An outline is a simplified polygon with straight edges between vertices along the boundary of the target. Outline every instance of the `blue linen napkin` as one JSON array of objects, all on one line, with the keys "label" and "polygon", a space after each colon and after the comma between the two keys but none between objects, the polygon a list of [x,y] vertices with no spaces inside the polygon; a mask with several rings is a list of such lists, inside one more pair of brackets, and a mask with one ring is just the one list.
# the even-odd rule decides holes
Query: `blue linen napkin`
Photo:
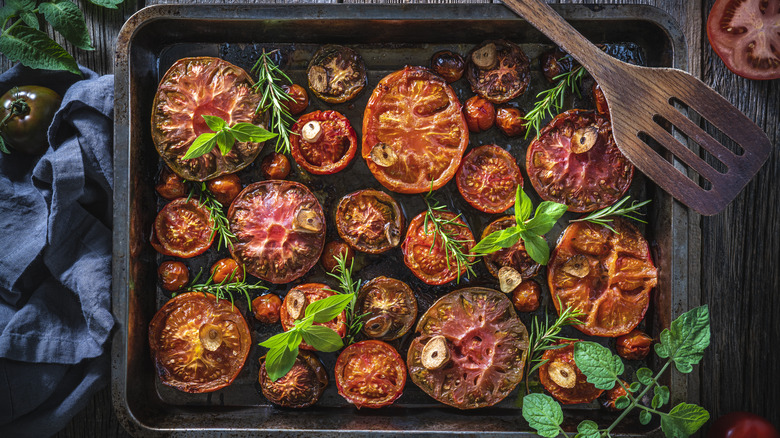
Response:
[{"label": "blue linen napkin", "polygon": [[0,75],[0,95],[14,86],[40,85],[52,88],[64,98],[48,131],[49,147],[41,158],[12,151],[11,155],[0,154],[0,429],[4,436],[49,436],[63,428],[108,381],[110,354],[106,344],[114,323],[110,310],[112,230],[112,196],[113,76],[100,76],[82,67],[83,78],[69,73],[29,69],[18,65]]}]

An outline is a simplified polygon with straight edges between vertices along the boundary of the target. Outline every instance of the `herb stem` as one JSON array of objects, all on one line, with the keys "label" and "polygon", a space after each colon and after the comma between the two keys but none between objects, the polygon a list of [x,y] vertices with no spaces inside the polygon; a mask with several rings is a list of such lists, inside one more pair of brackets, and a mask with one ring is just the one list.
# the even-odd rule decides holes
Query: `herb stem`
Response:
[{"label": "herb stem", "polygon": [[270,110],[271,114],[269,123],[272,131],[278,134],[276,148],[276,153],[290,153],[291,149],[290,138],[291,133],[289,125],[295,120],[283,102],[295,100],[284,91],[279,84],[283,79],[292,84],[292,80],[270,59],[270,55],[276,51],[266,52],[264,48],[261,55],[251,70],[258,75],[258,79],[253,87],[254,91],[261,94],[261,99],[255,112],[266,111]]},{"label": "herb stem", "polygon": [[567,438],[569,438],[570,437],[563,428],[559,425],[558,427],[561,433]]},{"label": "herb stem", "polygon": [[432,253],[435,247],[438,236],[445,253],[445,258],[448,268],[451,269],[451,255],[454,259],[457,273],[456,282],[459,283],[462,269],[465,265],[466,271],[466,276],[475,275],[472,266],[477,261],[469,258],[464,244],[470,241],[458,239],[444,227],[450,225],[461,227],[467,226],[457,220],[462,216],[459,214],[450,219],[444,219],[441,214],[447,211],[445,206],[440,204],[433,196],[432,188],[423,198],[427,209],[424,220],[423,229],[427,235],[429,222],[433,225],[433,239],[428,253]]},{"label": "herb stem", "polygon": [[633,397],[630,391],[626,391],[628,396],[632,401],[631,403],[605,431],[608,435],[628,414],[631,411],[636,407],[639,402],[647,393],[650,389],[654,387],[657,382],[658,378],[662,375],[672,362],[671,357],[656,375],[653,379],[653,382],[646,387],[637,397]]}]

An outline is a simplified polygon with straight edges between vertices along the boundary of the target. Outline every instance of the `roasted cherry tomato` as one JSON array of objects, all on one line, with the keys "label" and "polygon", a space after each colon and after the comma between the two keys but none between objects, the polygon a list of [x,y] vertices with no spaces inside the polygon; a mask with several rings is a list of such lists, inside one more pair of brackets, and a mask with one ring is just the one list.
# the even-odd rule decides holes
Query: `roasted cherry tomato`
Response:
[{"label": "roasted cherry tomato", "polygon": [[230,258],[223,258],[214,263],[211,268],[212,282],[217,284],[225,282],[230,283],[243,281],[245,276],[244,272],[234,259]]},{"label": "roasted cherry tomato", "polygon": [[286,179],[289,175],[291,170],[291,166],[288,158],[283,154],[273,152],[263,158],[261,165],[261,172],[266,179]]},{"label": "roasted cherry tomato", "polygon": [[370,170],[381,184],[392,191],[402,193],[422,193],[440,188],[452,178],[457,170],[468,142],[468,128],[455,92],[441,77],[424,68],[408,66],[383,78],[374,90],[364,113],[362,133],[362,154]]},{"label": "roasted cherry tomato", "polygon": [[[511,268],[518,273],[522,279],[528,279],[537,275],[542,266],[536,262],[526,253],[525,244],[521,238],[512,247],[500,250],[490,254],[485,255],[483,258],[488,270],[494,277],[499,278],[501,269],[506,267]],[[515,216],[505,216],[494,221],[487,226],[481,236],[481,240],[494,232],[506,229],[516,225]]]},{"label": "roasted cherry tomato", "polygon": [[400,244],[405,222],[403,213],[398,203],[388,194],[379,190],[365,189],[346,195],[340,200],[336,210],[336,223],[338,232],[342,239],[356,250],[373,254],[379,254],[397,246]]},{"label": "roasted cherry tomato", "polygon": [[517,316],[508,298],[498,291],[482,288],[466,288],[449,293],[435,302],[421,318],[416,329],[420,335],[411,342],[407,356],[407,363],[411,380],[430,396],[443,403],[461,409],[471,409],[491,406],[506,398],[521,380],[528,351],[528,334],[526,328]]},{"label": "roasted cherry tomato", "polygon": [[649,355],[653,341],[653,339],[645,333],[639,330],[635,329],[625,335],[619,336],[616,340],[616,351],[621,357],[627,360],[641,360],[645,358]]},{"label": "roasted cherry tomato", "polygon": [[530,62],[519,46],[511,42],[503,40],[485,41],[473,49],[468,58],[467,69],[466,73],[473,92],[496,104],[504,103],[519,96],[524,93],[530,82]]},{"label": "roasted cherry tomato", "polygon": [[309,98],[308,94],[304,88],[296,83],[291,85],[283,85],[282,88],[293,100],[284,102],[285,106],[292,115],[296,115],[305,111],[309,103]]},{"label": "roasted cherry tomato", "polygon": [[189,273],[188,269],[184,263],[177,261],[167,261],[160,264],[158,268],[158,275],[162,288],[168,291],[176,291],[180,289],[189,282]]},{"label": "roasted cherry tomato", "polygon": [[570,71],[578,64],[574,60],[558,47],[543,53],[539,59],[542,72],[544,76],[549,83],[555,82],[555,77]]},{"label": "roasted cherry tomato", "polygon": [[780,78],[780,12],[777,1],[755,0],[717,0],[710,12],[707,23],[707,32],[709,41],[715,51],[729,69],[738,75],[751,79],[768,80]]},{"label": "roasted cherry tomato", "polygon": [[321,206],[313,194],[303,185],[297,182],[277,180],[268,180],[248,185],[231,204],[227,215],[231,230],[237,238],[231,250],[234,259],[245,268],[247,272],[259,278],[276,284],[287,283],[301,277],[316,264],[323,249],[325,237],[325,218]]},{"label": "roasted cherry tomato", "polygon": [[747,412],[737,412],[739,411],[726,414],[718,418],[711,426],[707,434],[707,438],[780,438],[780,432],[771,423],[761,416]]},{"label": "roasted cherry tomato", "polygon": [[328,110],[326,111],[316,111],[301,116],[291,129],[290,139],[292,155],[296,162],[309,172],[320,175],[336,173],[344,169],[354,157],[357,147],[357,135],[346,117],[336,111]]},{"label": "roasted cherry tomato", "polygon": [[348,347],[339,355],[335,367],[335,376],[337,388],[340,395],[359,408],[380,408],[391,404],[402,395],[406,380],[406,367],[401,357],[395,349],[387,343],[376,340],[369,340],[353,344]]},{"label": "roasted cherry tomato", "polygon": [[31,85],[15,87],[4,94],[0,99],[0,133],[5,141],[5,144],[20,152],[35,155],[44,153],[48,148],[48,129],[61,103],[61,98],[58,93],[46,87]]},{"label": "roasted cherry tomato", "polygon": [[280,321],[280,312],[282,301],[278,296],[272,293],[267,293],[252,300],[251,304],[254,315],[257,320],[263,323],[270,324],[274,324]]},{"label": "roasted cherry tomato", "polygon": [[356,302],[356,314],[367,314],[364,318],[363,332],[367,337],[388,341],[399,338],[408,332],[416,320],[417,314],[417,304],[414,293],[407,284],[399,280],[382,276],[373,279],[366,283],[360,288]]},{"label": "roasted cherry tomato", "polygon": [[149,326],[149,344],[159,377],[163,383],[185,392],[196,393],[211,392],[227,386],[234,380],[241,370],[249,353],[251,342],[251,333],[239,309],[229,301],[218,299],[213,295],[200,292],[189,292],[175,297],[166,303],[153,317]]},{"label": "roasted cherry tomato", "polygon": [[151,241],[155,249],[162,254],[184,258],[189,258],[202,254],[211,246],[214,236],[212,230],[214,223],[209,210],[195,199],[180,198],[170,202],[164,206],[155,219]]},{"label": "roasted cherry tomato", "polygon": [[366,85],[367,77],[364,61],[358,53],[352,49],[341,45],[326,45],[319,48],[312,58],[307,68],[308,84],[313,93],[319,98],[328,103],[343,103],[356,97]]},{"label": "roasted cherry tomato", "polygon": [[170,200],[187,196],[188,192],[187,184],[184,179],[172,172],[167,166],[164,166],[160,174],[158,182],[155,189],[159,195],[165,199]]},{"label": "roasted cherry tomato", "polygon": [[352,264],[354,259],[354,249],[342,241],[331,241],[326,244],[320,260],[323,269],[330,273],[336,273],[336,268],[338,264],[336,257],[338,256],[345,257],[345,266],[349,268]]},{"label": "roasted cherry tomato", "polygon": [[[605,409],[609,411],[619,411],[615,404],[618,398],[623,397],[627,397],[627,392],[621,385],[616,383],[614,387],[610,390],[606,390],[600,398],[600,402]],[[626,382],[621,380],[621,381],[625,387],[630,386]]]},{"label": "roasted cherry tomato", "polygon": [[461,78],[465,69],[465,61],[460,54],[446,50],[437,52],[431,57],[431,69],[436,73],[441,76],[449,83],[455,82]]},{"label": "roasted cherry tomato", "polygon": [[485,145],[473,149],[464,159],[456,177],[457,187],[464,199],[475,208],[486,213],[502,213],[514,204],[517,187],[523,185],[523,179],[514,157],[497,145]]},{"label": "roasted cherry tomato", "polygon": [[534,312],[539,308],[541,295],[541,287],[535,280],[525,280],[512,291],[512,302],[516,310],[520,312]]},{"label": "roasted cherry tomato", "polygon": [[467,100],[463,108],[464,115],[469,129],[472,132],[477,133],[488,130],[495,124],[496,114],[495,108],[491,102],[479,96],[473,96]]},{"label": "roasted cherry tomato", "polygon": [[228,174],[209,180],[206,184],[207,188],[214,196],[214,198],[224,206],[229,206],[230,204],[241,191],[243,187],[239,177],[235,174]]},{"label": "roasted cherry tomato", "polygon": [[201,157],[184,160],[184,156],[194,141],[201,134],[211,132],[202,115],[219,116],[230,126],[240,123],[262,125],[267,115],[255,112],[262,95],[253,92],[251,88],[254,83],[250,76],[242,69],[218,58],[201,57],[179,59],[163,76],[154,99],[152,111],[152,138],[158,152],[171,169],[186,180],[204,181],[225,174],[234,173],[248,166],[260,153],[263,143],[237,141],[228,154],[223,156],[217,147]]},{"label": "roasted cherry tomato", "polygon": [[575,212],[589,212],[612,205],[621,198],[628,189],[633,177],[634,167],[621,153],[614,140],[610,121],[591,111],[577,110],[569,110],[557,116],[541,130],[540,134],[527,148],[526,167],[530,181],[538,194],[545,200],[566,204],[569,210]]},{"label": "roasted cherry tomato", "polygon": [[[335,294],[328,285],[317,283],[305,283],[297,286],[291,289],[284,298],[280,311],[280,318],[282,326],[285,331],[289,330],[293,327],[294,323],[304,317],[306,307],[313,302],[326,298]],[[345,312],[341,312],[335,319],[326,322],[313,324],[324,326],[332,329],[343,338],[346,333],[346,316]],[[301,341],[300,348],[306,350],[315,350],[304,341]]]},{"label": "roasted cherry tomato", "polygon": [[571,225],[565,230],[552,254],[547,267],[549,287],[557,310],[561,312],[560,306],[576,308],[584,312],[583,324],[574,326],[587,335],[610,337],[615,337],[629,333],[641,322],[649,306],[650,292],[657,284],[657,272],[650,255],[648,243],[635,227],[627,221],[616,218],[612,225],[618,234],[601,225],[587,222],[578,222]]},{"label": "roasted cherry tomato", "polygon": [[[566,347],[546,350],[542,357],[543,363],[539,369],[539,378],[542,385],[555,399],[564,404],[588,403],[598,398],[604,392],[587,381],[586,377],[579,369],[574,360],[574,342],[570,342]],[[558,342],[561,344],[566,342]]]},{"label": "roasted cherry tomato", "polygon": [[597,113],[609,119],[610,115],[608,105],[606,101],[606,98],[598,83],[594,82],[592,89],[592,95],[594,103]]},{"label": "roasted cherry tomato", "polygon": [[289,408],[303,408],[311,406],[318,401],[328,384],[327,373],[323,365],[313,352],[306,351],[300,351],[290,371],[276,381],[272,381],[268,375],[265,364],[265,356],[259,360],[261,364],[259,375],[259,381],[263,395],[274,404]]},{"label": "roasted cherry tomato", "polygon": [[[454,280],[465,273],[467,269],[466,264],[462,264],[459,269],[455,257],[451,255],[447,256],[439,234],[435,232],[435,226],[430,220],[425,227],[426,212],[422,212],[413,219],[409,226],[406,237],[402,245],[402,251],[404,255],[404,262],[414,275],[429,285],[440,285]],[[433,212],[438,217],[451,223],[443,225],[444,230],[455,239],[460,240],[464,254],[468,253],[475,244],[473,236],[468,226],[459,216],[447,211]]]},{"label": "roasted cherry tomato", "polygon": [[512,107],[502,107],[497,110],[496,117],[496,125],[503,134],[510,137],[515,137],[525,134],[527,130],[525,123],[525,113],[520,109]]}]

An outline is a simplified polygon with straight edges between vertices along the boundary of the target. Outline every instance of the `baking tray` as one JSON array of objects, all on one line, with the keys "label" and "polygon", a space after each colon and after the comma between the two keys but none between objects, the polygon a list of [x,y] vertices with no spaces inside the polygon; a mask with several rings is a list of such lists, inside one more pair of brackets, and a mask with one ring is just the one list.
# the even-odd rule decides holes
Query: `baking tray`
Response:
[{"label": "baking tray", "polygon": [[[161,204],[153,189],[160,162],[148,132],[152,100],[159,78],[175,60],[187,56],[219,56],[248,70],[261,49],[281,48],[278,60],[295,81],[303,84],[306,62],[321,43],[349,44],[364,56],[370,74],[367,90],[353,103],[328,106],[314,97],[307,111],[330,108],[346,113],[360,136],[361,115],[371,90],[382,76],[407,64],[427,65],[431,54],[444,48],[464,53],[485,39],[504,38],[519,43],[532,61],[532,89],[516,102],[527,111],[543,85],[536,57],[551,46],[544,36],[501,5],[481,4],[431,5],[392,5],[327,4],[321,5],[164,5],[145,8],[129,19],[118,36],[116,66],[113,309],[119,325],[113,341],[112,380],[113,403],[121,423],[133,435],[213,436],[218,433],[232,435],[315,436],[363,435],[370,431],[379,435],[426,435],[533,436],[515,404],[517,390],[495,407],[462,412],[433,401],[408,380],[404,394],[394,405],[378,410],[357,410],[339,397],[332,381],[317,406],[303,410],[277,408],[262,397],[256,383],[260,349],[256,344],[279,328],[254,323],[249,315],[254,345],[243,371],[231,386],[210,394],[184,394],[159,383],[148,349],[147,326],[154,313],[170,295],[159,290],[155,270],[164,257],[154,252],[148,242],[150,227]],[[614,53],[646,65],[685,68],[685,42],[673,19],[658,9],[645,6],[590,6],[568,5],[555,8],[593,42],[608,44]],[[644,232],[650,241],[660,277],[644,327],[656,337],[687,305],[686,265],[688,223],[687,213],[644,177],[637,176],[630,191],[635,197],[653,199]],[[457,286],[429,287],[399,267],[400,251],[394,250],[386,256],[360,256],[358,276],[366,280],[383,273],[408,281],[417,294],[421,313],[441,294],[463,286],[492,285],[479,262],[477,278]],[[346,171],[347,177],[314,177],[294,171],[294,179],[303,180],[315,191],[328,216],[339,197],[358,188],[380,188],[358,156]],[[439,199],[466,217],[476,237],[488,222],[461,200],[452,182],[442,190]],[[581,419],[590,418],[606,424],[614,417],[593,404],[565,409],[566,426],[572,430]],[[495,132],[470,136],[470,146],[491,143],[506,145],[520,159],[529,140],[508,139]],[[616,432],[629,436],[658,435],[657,424],[643,427],[636,420],[626,419]],[[408,221],[422,209],[419,196],[393,195],[403,204]],[[668,377],[673,401],[687,398],[686,380]],[[227,252],[185,260],[193,274]],[[260,179],[257,164],[239,173],[244,183]],[[454,85],[462,101],[472,94],[463,79]],[[317,266],[303,279],[328,282]],[[336,355],[319,355],[331,371]],[[563,230],[560,224],[547,237],[552,240]],[[283,295],[291,287],[283,285],[271,289]],[[568,103],[575,106],[587,105],[587,97]],[[403,355],[409,340],[395,343]],[[527,327],[531,315],[520,315]],[[236,303],[247,314],[241,298]],[[256,163],[272,148],[268,145]],[[542,305],[550,305],[547,292]],[[329,238],[336,236],[329,226]]]}]

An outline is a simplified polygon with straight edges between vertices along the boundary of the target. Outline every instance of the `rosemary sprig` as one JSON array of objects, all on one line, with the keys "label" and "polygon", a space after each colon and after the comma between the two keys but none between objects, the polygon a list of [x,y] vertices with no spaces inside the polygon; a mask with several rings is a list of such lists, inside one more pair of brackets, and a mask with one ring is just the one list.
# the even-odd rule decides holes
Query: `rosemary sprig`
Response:
[{"label": "rosemary sprig", "polygon": [[244,279],[246,276],[244,271],[241,279],[237,278],[237,272],[233,272],[220,283],[213,283],[213,274],[209,276],[205,283],[196,284],[202,273],[202,269],[192,281],[190,285],[184,290],[214,294],[219,299],[230,299],[231,303],[234,303],[234,293],[241,293],[246,297],[249,310],[252,310],[250,291],[267,290],[268,288],[259,283],[251,284],[247,283]]},{"label": "rosemary sprig", "polygon": [[254,92],[263,95],[255,112],[270,111],[270,125],[271,131],[278,134],[275,149],[277,153],[290,153],[290,124],[295,121],[284,102],[295,100],[281,88],[280,83],[285,80],[292,85],[292,80],[277,66],[269,56],[278,50],[267,52],[263,49],[262,53],[251,70],[252,73],[257,74],[258,78],[253,87]]},{"label": "rosemary sprig", "polygon": [[630,207],[622,207],[631,197],[627,196],[622,199],[613,205],[594,212],[584,217],[578,219],[570,220],[570,222],[576,222],[587,221],[605,226],[613,232],[618,233],[610,224],[614,221],[614,217],[621,216],[643,223],[648,223],[635,215],[644,215],[638,210],[652,201],[648,200],[641,202],[633,201]]},{"label": "rosemary sprig", "polygon": [[457,272],[456,282],[459,283],[462,269],[466,267],[466,277],[472,276],[476,275],[472,266],[476,261],[469,253],[464,245],[470,242],[469,240],[459,239],[446,228],[452,225],[460,227],[467,227],[458,220],[463,216],[459,214],[450,219],[445,219],[441,213],[448,212],[447,207],[439,203],[433,195],[433,187],[423,196],[427,209],[424,219],[423,228],[428,233],[428,224],[432,223],[434,235],[429,253],[433,252],[438,237],[444,250],[447,267],[451,266],[451,257],[454,258]]},{"label": "rosemary sprig", "polygon": [[558,82],[554,87],[536,94],[537,100],[533,108],[525,115],[526,139],[533,128],[538,138],[543,121],[548,117],[554,117],[563,107],[566,90],[570,90],[579,96],[580,94],[580,85],[581,81],[587,72],[582,66],[578,66],[570,71],[559,75],[553,79]]},{"label": "rosemary sprig", "polygon": [[[198,200],[201,205],[207,208],[214,224],[211,231],[210,240],[216,235],[218,235],[217,246],[217,250],[221,250],[222,246],[232,249],[236,236],[231,232],[229,222],[223,210],[223,206],[208,189],[204,181],[199,188]],[[188,196],[188,200],[192,198],[195,194],[195,187],[192,187]]]},{"label": "rosemary sprig", "polygon": [[361,279],[353,280],[352,274],[354,266],[354,258],[347,267],[346,256],[343,252],[334,256],[337,262],[335,269],[336,273],[327,272],[329,275],[339,280],[339,287],[342,291],[333,291],[342,294],[352,294],[352,299],[346,307],[346,316],[347,332],[345,337],[346,345],[350,345],[355,342],[364,324],[363,318],[369,313],[358,315],[355,314],[355,307],[358,291],[361,285]]}]

